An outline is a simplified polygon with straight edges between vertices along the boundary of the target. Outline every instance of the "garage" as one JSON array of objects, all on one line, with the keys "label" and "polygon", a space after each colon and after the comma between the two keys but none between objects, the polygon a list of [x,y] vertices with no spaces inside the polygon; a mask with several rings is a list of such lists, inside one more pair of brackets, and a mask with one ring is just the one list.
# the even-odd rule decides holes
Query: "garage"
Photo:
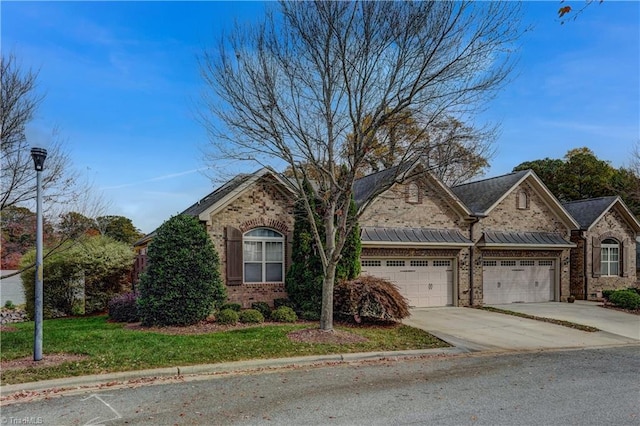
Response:
[{"label": "garage", "polygon": [[407,259],[363,258],[361,262],[362,266],[362,273],[386,279],[392,282],[398,287],[401,294],[407,298],[410,306],[415,307],[432,307],[453,305],[453,259],[419,258]]},{"label": "garage", "polygon": [[535,302],[546,302],[555,300],[555,259],[484,259],[483,264],[483,300],[485,304],[504,304],[522,302],[528,303]]}]

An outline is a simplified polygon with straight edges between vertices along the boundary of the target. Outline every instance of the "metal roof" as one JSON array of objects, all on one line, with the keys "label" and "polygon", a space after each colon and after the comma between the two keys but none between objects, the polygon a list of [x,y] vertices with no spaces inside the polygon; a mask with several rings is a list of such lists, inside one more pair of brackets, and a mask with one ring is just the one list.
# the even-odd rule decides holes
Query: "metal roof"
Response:
[{"label": "metal roof", "polygon": [[490,246],[502,246],[541,247],[568,248],[576,245],[564,239],[562,235],[556,233],[536,232],[509,232],[485,231],[481,240],[478,245],[487,247]]},{"label": "metal roof", "polygon": [[416,228],[394,228],[372,227],[363,227],[361,230],[361,240],[364,244],[368,243],[399,244],[426,244],[469,246],[473,243],[456,230],[442,229]]}]

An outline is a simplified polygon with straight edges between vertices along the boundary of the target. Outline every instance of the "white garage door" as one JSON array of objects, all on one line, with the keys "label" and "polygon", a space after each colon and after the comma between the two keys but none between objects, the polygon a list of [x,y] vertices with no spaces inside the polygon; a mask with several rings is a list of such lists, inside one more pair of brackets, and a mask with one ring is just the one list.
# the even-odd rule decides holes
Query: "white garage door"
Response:
[{"label": "white garage door", "polygon": [[553,260],[509,259],[483,260],[483,300],[485,304],[499,304],[519,302],[545,302],[554,300],[554,287],[555,267]]},{"label": "white garage door", "polygon": [[394,283],[399,289],[400,293],[408,299],[410,307],[426,307],[445,306],[453,304],[453,261],[449,259],[362,259],[362,273],[386,279]]}]

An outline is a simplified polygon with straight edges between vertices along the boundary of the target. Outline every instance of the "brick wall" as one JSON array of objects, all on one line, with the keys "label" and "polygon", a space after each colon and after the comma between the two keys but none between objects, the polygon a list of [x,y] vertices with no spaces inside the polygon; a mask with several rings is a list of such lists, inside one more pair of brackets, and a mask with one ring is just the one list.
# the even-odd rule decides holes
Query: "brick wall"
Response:
[{"label": "brick wall", "polygon": [[[586,262],[587,299],[592,300],[597,299],[599,291],[610,289],[617,289],[630,287],[635,285],[636,281],[636,260],[635,253],[636,249],[635,242],[636,235],[633,229],[618,211],[616,206],[602,217],[600,221],[590,230],[586,233],[587,241],[586,247],[587,251]],[[620,242],[624,242],[623,267],[628,271],[628,276],[607,276],[593,277],[593,238],[601,240],[607,238],[614,238]]]},{"label": "brick wall", "polygon": [[[284,234],[286,239],[285,250],[285,272],[291,262],[291,247],[294,226],[293,203],[291,196],[270,176],[265,176],[245,191],[235,200],[221,210],[211,215],[210,220],[207,224],[207,230],[220,256],[221,265],[220,270],[222,278],[226,281],[226,263],[225,236],[224,231],[227,226],[232,226],[244,232],[257,227],[266,227],[274,229]],[[227,286],[229,301],[242,304],[246,308],[256,301],[263,301],[273,305],[274,299],[287,297],[284,287],[284,283],[277,283],[257,284],[253,283],[236,286]]]}]

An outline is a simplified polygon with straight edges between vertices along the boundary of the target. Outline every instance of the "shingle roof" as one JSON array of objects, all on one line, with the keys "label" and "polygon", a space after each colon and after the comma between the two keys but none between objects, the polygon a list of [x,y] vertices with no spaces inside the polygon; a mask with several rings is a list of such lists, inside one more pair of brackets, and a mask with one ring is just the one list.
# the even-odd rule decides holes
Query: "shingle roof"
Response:
[{"label": "shingle roof", "polygon": [[511,246],[537,246],[542,247],[555,246],[574,247],[574,244],[564,239],[561,234],[540,232],[507,232],[485,231],[479,245],[490,246],[500,245]]},{"label": "shingle roof", "polygon": [[187,208],[181,214],[196,216],[203,212],[237,188],[249,179],[254,174],[239,174],[203,198]]},{"label": "shingle roof", "polygon": [[408,243],[441,244],[472,245],[471,241],[463,236],[459,231],[455,230],[439,229],[417,228],[393,228],[371,227],[363,227],[361,231],[361,242]]},{"label": "shingle roof", "polygon": [[610,196],[606,197],[603,197],[569,202],[563,203],[563,207],[568,211],[579,224],[582,229],[588,229],[613,203],[617,197],[615,196]]},{"label": "shingle roof", "polygon": [[492,206],[526,174],[530,171],[524,170],[505,175],[473,182],[452,187],[451,190],[474,214],[484,214]]},{"label": "shingle roof", "polygon": [[354,194],[354,199],[357,206],[361,206],[368,199],[382,188],[390,187],[398,177],[412,168],[414,163],[405,163],[366,176],[355,181],[353,186]]}]

